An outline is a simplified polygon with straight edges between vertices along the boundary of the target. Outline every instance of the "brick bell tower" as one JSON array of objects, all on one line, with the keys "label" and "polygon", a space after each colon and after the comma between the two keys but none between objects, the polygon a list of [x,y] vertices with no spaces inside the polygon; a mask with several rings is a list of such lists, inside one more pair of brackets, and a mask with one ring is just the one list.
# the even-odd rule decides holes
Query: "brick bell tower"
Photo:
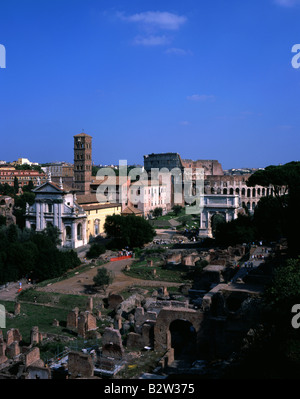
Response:
[{"label": "brick bell tower", "polygon": [[92,181],[92,137],[84,133],[79,134],[74,136],[74,188],[78,190],[78,195],[83,195],[90,194],[90,185]]}]

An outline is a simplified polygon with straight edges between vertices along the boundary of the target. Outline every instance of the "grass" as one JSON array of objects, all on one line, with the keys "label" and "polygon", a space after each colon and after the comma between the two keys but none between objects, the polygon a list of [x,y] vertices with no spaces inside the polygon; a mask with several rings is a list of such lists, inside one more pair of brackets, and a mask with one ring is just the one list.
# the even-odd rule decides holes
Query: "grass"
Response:
[{"label": "grass", "polygon": [[[153,266],[147,266],[147,260],[134,262],[131,265],[129,271],[123,271],[123,273],[129,276],[146,280],[156,280],[161,281],[181,283],[185,281],[190,281],[187,272],[180,268],[175,267],[171,269],[165,269],[162,264],[161,260],[157,258],[152,258],[153,262]],[[153,275],[153,270],[156,269],[156,275]]]},{"label": "grass", "polygon": [[[140,285],[142,286],[136,285],[135,286],[131,286],[130,289],[125,290],[119,293],[125,299],[129,298],[133,293],[136,288],[136,290],[140,289],[144,291],[148,291],[148,294],[147,292],[146,297],[151,297],[153,293],[153,292],[157,291],[157,287],[153,286],[146,286]],[[168,291],[170,294],[177,295],[182,295],[182,294],[176,286],[168,287]]]},{"label": "grass", "polygon": [[[57,334],[68,335],[64,330],[66,322],[68,310],[59,308],[49,307],[48,306],[45,312],[45,306],[34,304],[21,303],[21,311],[20,315],[11,318],[6,316],[6,328],[2,329],[4,337],[8,329],[17,328],[20,332],[25,343],[30,343],[30,333],[33,326],[39,326],[39,331]],[[14,302],[2,301],[0,303],[5,306],[6,310],[11,313],[14,314]],[[58,326],[52,326],[54,319],[58,320],[61,324]]]},{"label": "grass", "polygon": [[[21,314],[11,318],[6,316],[6,329],[2,329],[5,335],[7,330],[11,328],[18,328],[26,344],[30,341],[30,331],[33,326],[38,326],[41,332],[71,336],[66,329],[67,314],[77,306],[80,312],[86,310],[88,300],[88,296],[78,295],[71,295],[38,291],[34,288],[30,288],[20,293],[17,299],[21,306]],[[0,301],[8,313],[14,314],[14,310],[15,302],[9,301]],[[100,321],[96,321],[98,326],[102,331],[107,326],[105,321]],[[99,298],[93,298],[93,304],[95,309],[103,301]],[[101,313],[104,317],[108,313],[108,309],[101,309]],[[54,319],[59,321],[60,326],[52,326]]]},{"label": "grass", "polygon": [[22,291],[18,296],[18,301],[29,302],[40,304],[44,304],[54,306],[58,308],[61,308],[70,310],[77,307],[81,310],[84,310],[86,306],[88,298],[86,296],[78,295],[72,295],[66,294],[54,293],[39,291],[33,288]]},{"label": "grass", "polygon": [[151,373],[157,367],[159,362],[163,355],[163,352],[151,351],[141,352],[141,356],[134,359],[129,363],[131,364],[126,364],[124,368],[117,374],[118,378],[125,379],[136,378],[143,373]]}]

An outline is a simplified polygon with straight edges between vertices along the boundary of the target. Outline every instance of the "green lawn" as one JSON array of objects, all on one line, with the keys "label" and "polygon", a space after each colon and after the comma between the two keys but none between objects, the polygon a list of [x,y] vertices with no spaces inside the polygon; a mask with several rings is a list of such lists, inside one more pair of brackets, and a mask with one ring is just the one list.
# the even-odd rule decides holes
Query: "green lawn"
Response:
[{"label": "green lawn", "polygon": [[[47,307],[36,304],[21,303],[21,314],[12,318],[6,316],[6,328],[2,330],[5,338],[8,329],[14,328],[18,328],[26,345],[30,343],[30,334],[32,326],[38,326],[40,332],[47,332],[51,333],[69,335],[63,331],[65,328],[67,317],[69,310],[51,307]],[[2,301],[0,303],[5,307],[7,311],[13,314],[14,312],[14,302]],[[55,318],[60,322],[60,326],[57,327],[52,325]]]},{"label": "green lawn", "polygon": [[[66,329],[67,314],[76,307],[78,307],[80,312],[86,310],[88,298],[87,296],[61,294],[44,292],[33,289],[27,289],[21,293],[18,297],[21,307],[21,315],[11,318],[6,316],[6,329],[2,329],[5,336],[7,330],[11,328],[18,328],[22,334],[23,340],[27,343],[30,339],[30,331],[33,326],[38,326],[40,331],[43,332],[66,335],[70,336]],[[14,306],[15,302],[5,301],[0,301],[9,313],[14,314]],[[101,299],[94,298],[93,303],[95,309],[102,301]],[[55,318],[57,320],[61,323],[58,327],[52,325]],[[108,312],[105,308],[100,311],[104,315]],[[99,327],[103,327],[101,320],[99,323]]]},{"label": "green lawn", "polygon": [[[188,273],[181,268],[177,268],[175,265],[173,269],[165,269],[162,264],[161,260],[157,258],[152,258],[153,262],[153,266],[147,266],[147,260],[142,261],[138,261],[131,264],[129,271],[122,271],[127,275],[132,277],[139,278],[145,280],[154,280],[170,282],[182,283],[188,281],[190,281],[188,277]],[[156,269],[156,276],[153,275],[153,270]]]}]

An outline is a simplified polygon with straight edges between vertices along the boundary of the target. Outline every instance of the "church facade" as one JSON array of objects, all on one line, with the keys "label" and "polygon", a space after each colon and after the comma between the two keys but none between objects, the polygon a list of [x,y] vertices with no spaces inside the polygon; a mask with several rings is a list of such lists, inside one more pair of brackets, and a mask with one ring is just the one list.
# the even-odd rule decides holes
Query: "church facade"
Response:
[{"label": "church facade", "polygon": [[44,183],[33,190],[36,195],[34,204],[31,206],[27,205],[26,212],[26,227],[31,228],[37,231],[43,231],[49,224],[58,228],[60,233],[61,246],[65,248],[76,248],[87,244],[86,227],[86,221],[87,217],[85,211],[76,203],[76,195],[74,191],[68,191],[64,190],[62,184],[59,186],[52,182],[50,177],[46,183]]}]

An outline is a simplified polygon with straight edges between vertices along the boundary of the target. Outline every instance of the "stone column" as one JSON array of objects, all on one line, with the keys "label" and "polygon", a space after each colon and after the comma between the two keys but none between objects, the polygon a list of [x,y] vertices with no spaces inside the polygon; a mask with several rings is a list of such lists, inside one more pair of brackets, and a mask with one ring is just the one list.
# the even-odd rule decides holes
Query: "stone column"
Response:
[{"label": "stone column", "polygon": [[57,203],[53,203],[53,225],[57,227],[58,227],[58,205]]},{"label": "stone column", "polygon": [[39,230],[41,229],[40,211],[40,206],[41,206],[40,202],[36,202],[36,229]]},{"label": "stone column", "polygon": [[76,246],[77,239],[76,224],[74,219],[72,222],[72,247],[75,248]]},{"label": "stone column", "polygon": [[44,213],[45,211],[45,203],[41,202],[40,205],[40,228],[42,231],[45,227]]}]

